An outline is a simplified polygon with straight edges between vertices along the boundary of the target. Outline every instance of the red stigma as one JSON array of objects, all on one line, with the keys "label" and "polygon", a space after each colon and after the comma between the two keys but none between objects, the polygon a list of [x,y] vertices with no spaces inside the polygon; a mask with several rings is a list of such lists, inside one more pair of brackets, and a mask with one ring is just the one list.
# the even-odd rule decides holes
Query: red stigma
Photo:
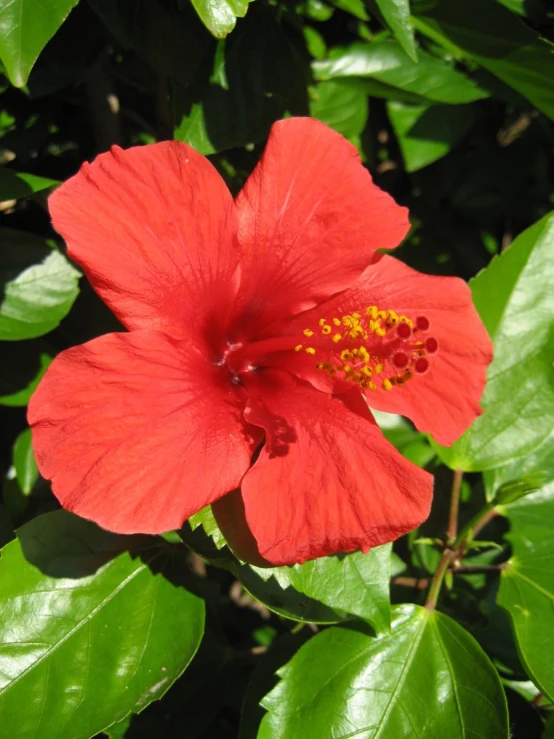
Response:
[{"label": "red stigma", "polygon": [[429,328],[430,324],[428,319],[424,316],[419,316],[416,320],[416,324],[417,328],[421,331],[427,331]]},{"label": "red stigma", "polygon": [[429,367],[429,363],[427,359],[423,357],[416,359],[414,365],[414,369],[417,374],[424,374],[428,371]]},{"label": "red stigma", "polygon": [[392,358],[392,362],[395,367],[402,369],[406,367],[409,363],[409,357],[406,353],[402,352],[397,352]]},{"label": "red stigma", "polygon": [[428,337],[425,341],[425,349],[427,353],[431,354],[435,354],[438,350],[438,341],[433,337]]},{"label": "red stigma", "polygon": [[397,327],[396,332],[398,337],[403,340],[408,339],[412,334],[412,330],[407,323],[401,322]]}]

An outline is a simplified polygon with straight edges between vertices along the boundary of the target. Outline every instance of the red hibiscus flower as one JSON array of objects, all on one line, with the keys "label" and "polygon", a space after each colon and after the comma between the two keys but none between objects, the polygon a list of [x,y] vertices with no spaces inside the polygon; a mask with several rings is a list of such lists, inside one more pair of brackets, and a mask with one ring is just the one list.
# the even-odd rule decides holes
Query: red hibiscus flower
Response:
[{"label": "red hibiscus flower", "polygon": [[235,201],[211,163],[184,144],[169,142],[103,154],[58,189],[49,200],[54,224],[96,291],[129,331],[109,334],[61,353],[52,363],[29,405],[37,463],[64,507],[113,531],[157,533],[176,528],[209,503],[235,549],[275,564],[290,564],[337,552],[361,551],[394,539],[420,524],[429,513],[433,477],[406,460],[384,439],[367,406],[405,415],[444,445],[453,442],[476,417],[492,348],[462,279],[426,276],[375,250],[394,248],[408,231],[407,212],[375,186],[352,145],[318,121],[299,118],[275,123],[262,159]]}]

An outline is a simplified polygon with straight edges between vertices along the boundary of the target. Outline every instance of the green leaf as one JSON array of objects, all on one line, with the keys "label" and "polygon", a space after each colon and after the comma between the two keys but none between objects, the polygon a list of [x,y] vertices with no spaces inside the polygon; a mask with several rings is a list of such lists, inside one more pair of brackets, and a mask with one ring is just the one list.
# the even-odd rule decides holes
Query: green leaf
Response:
[{"label": "green leaf", "polygon": [[9,341],[33,338],[47,333],[56,327],[69,311],[78,293],[78,281],[80,274],[61,253],[49,249],[43,240],[30,234],[3,228],[0,232],[0,282],[4,289],[4,296],[0,306],[0,339]]},{"label": "green leaf", "polygon": [[153,537],[125,537],[111,534],[62,510],[40,516],[18,530],[18,539],[4,547],[0,561],[2,592],[0,604],[0,725],[17,727],[17,738],[60,739],[66,735],[76,739],[87,739],[132,712],[139,712],[152,701],[160,698],[191,661],[203,636],[204,602],[190,591],[183,562],[174,567],[171,548]]},{"label": "green leaf", "polygon": [[272,611],[286,618],[303,623],[332,624],[342,621],[347,615],[343,612],[334,610],[323,603],[301,592],[292,586],[285,576],[272,577],[272,571],[245,565],[229,568],[237,576],[248,593]]},{"label": "green leaf", "polygon": [[458,55],[475,61],[517,91],[539,110],[554,120],[554,98],[551,87],[554,74],[554,56],[551,45],[540,37],[508,10],[493,0],[466,0],[462,3],[457,0],[439,0],[432,9],[425,11],[413,20],[415,28]]},{"label": "green leaf", "polygon": [[492,500],[496,491],[502,484],[525,477],[529,474],[539,473],[543,478],[542,485],[554,481],[554,431],[543,443],[532,452],[524,457],[515,460],[509,464],[484,472],[484,478],[488,500]]},{"label": "green leaf", "polygon": [[554,664],[551,658],[551,641],[554,630],[554,542],[551,525],[554,515],[554,483],[534,494],[501,509],[503,513],[508,516],[511,528],[506,537],[512,544],[513,554],[502,573],[496,602],[507,611],[511,620],[521,661],[529,675],[545,695],[554,701]]},{"label": "green leaf", "polygon": [[343,83],[339,81],[320,82],[313,89],[310,104],[310,115],[320,120],[333,128],[359,147],[360,143],[360,135],[364,129],[368,118],[368,102],[367,95],[361,90]]},{"label": "green leaf", "polygon": [[58,185],[59,181],[21,172],[16,172],[2,167],[0,170],[0,201],[3,201],[22,198],[49,188]]},{"label": "green leaf", "polygon": [[24,494],[29,494],[38,478],[38,470],[33,451],[31,433],[31,429],[26,429],[18,435],[14,444],[13,451],[13,463],[15,470],[17,480]]},{"label": "green leaf", "polygon": [[497,491],[493,501],[495,505],[507,505],[517,500],[535,492],[541,488],[545,482],[545,474],[540,472],[535,472],[524,476],[515,480],[504,483]]},{"label": "green leaf", "polygon": [[191,0],[192,4],[201,20],[209,31],[217,38],[224,38],[235,28],[237,17],[245,17],[250,0]]},{"label": "green leaf", "polygon": [[185,142],[203,154],[211,154],[231,148],[248,146],[265,138],[272,123],[289,112],[305,112],[306,79],[304,73],[304,62],[298,55],[288,36],[284,33],[270,13],[262,9],[251,10],[248,16],[227,39],[219,42],[209,79],[199,80],[195,86],[176,89],[174,97],[175,138]]},{"label": "green leaf", "polygon": [[263,699],[262,704],[270,712],[264,717],[258,739],[319,739],[330,736],[336,739],[358,736],[367,739],[407,737],[447,737],[451,739],[466,739],[471,736],[505,739],[509,736],[505,697],[497,673],[487,656],[468,632],[447,616],[412,604],[395,607],[391,632],[374,638],[360,629],[341,627],[329,628],[308,641],[279,673],[282,681]]},{"label": "green leaf", "polygon": [[554,414],[554,372],[552,362],[554,351],[554,332],[552,328],[552,315],[554,311],[554,262],[551,257],[554,241],[554,212],[551,212],[523,233],[499,256],[470,283],[476,307],[494,343],[495,357],[489,368],[487,385],[481,402],[484,412],[454,445],[447,449],[432,442],[442,460],[453,469],[477,471],[495,468],[532,452],[552,433],[552,418]]},{"label": "green leaf", "polygon": [[465,135],[475,121],[475,112],[471,105],[449,106],[408,105],[397,101],[389,101],[387,105],[388,114],[397,138],[403,157],[406,171],[414,172],[436,161],[449,153]]},{"label": "green leaf", "polygon": [[190,526],[193,531],[201,526],[204,531],[213,541],[218,550],[226,546],[226,541],[217,524],[210,505],[208,505],[188,519]]},{"label": "green leaf", "polygon": [[11,82],[17,87],[23,87],[26,83],[31,70],[43,48],[66,19],[73,7],[77,6],[78,0],[29,0],[5,0],[0,5],[0,56]]},{"label": "green leaf", "polygon": [[376,0],[377,5],[387,24],[402,47],[412,61],[417,62],[418,58],[417,54],[413,28],[410,19],[410,9],[409,0]]},{"label": "green leaf", "polygon": [[[348,47],[334,49],[328,60],[313,61],[312,66],[315,77],[320,80],[351,78],[360,82],[375,82],[411,95],[410,100],[455,104],[471,102],[488,96],[488,92],[479,87],[476,83],[456,70],[445,60],[434,57],[420,50],[418,63],[413,62],[395,41],[386,40],[369,43],[354,43]],[[369,87],[368,94],[374,94]]]},{"label": "green leaf", "polygon": [[391,545],[387,544],[375,548],[365,555],[360,552],[344,555],[336,555],[309,561],[303,564],[290,567],[279,567],[268,569],[252,567],[264,579],[270,576],[274,577],[282,588],[293,587],[298,591],[334,609],[351,613],[371,623],[377,631],[389,629],[390,621],[390,605],[389,588],[391,572]]}]

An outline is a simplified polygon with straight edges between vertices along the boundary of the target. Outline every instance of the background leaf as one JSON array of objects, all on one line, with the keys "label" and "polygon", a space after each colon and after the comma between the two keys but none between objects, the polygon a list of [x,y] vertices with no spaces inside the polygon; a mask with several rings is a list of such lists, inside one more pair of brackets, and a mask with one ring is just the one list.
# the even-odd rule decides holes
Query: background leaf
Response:
[{"label": "background leaf", "polygon": [[79,0],[42,0],[38,3],[33,0],[4,0],[0,5],[0,57],[4,64],[11,81],[18,88],[26,84],[29,74],[41,51],[77,4]]},{"label": "background leaf", "polygon": [[551,45],[542,39],[512,13],[493,0],[464,0],[463,4],[456,0],[440,0],[414,20],[416,28],[447,48],[475,61],[528,99],[531,104],[554,120],[554,97],[551,93],[549,82],[554,75],[554,56]]},{"label": "background leaf", "polygon": [[49,188],[58,185],[59,181],[21,172],[15,172],[4,167],[0,168],[0,201],[22,198]]},{"label": "background leaf", "polygon": [[29,494],[38,478],[38,470],[33,451],[32,442],[31,429],[27,429],[19,434],[14,444],[13,455],[13,462],[17,480],[24,494]]},{"label": "background leaf", "polygon": [[[488,92],[483,89],[475,82],[458,72],[446,61],[432,56],[422,51],[418,55],[418,63],[412,62],[397,42],[389,40],[369,43],[355,43],[345,48],[334,49],[329,59],[313,62],[312,66],[316,79],[325,80],[349,78],[362,87],[367,80],[371,83],[376,82],[410,95],[412,100],[424,99],[436,103],[446,103],[455,104],[471,102],[488,96]],[[371,94],[376,94],[370,85],[366,90]]]},{"label": "background leaf", "polygon": [[194,7],[200,18],[208,30],[217,38],[223,38],[233,30],[235,26],[237,17],[245,17],[248,8],[249,0],[191,0]]},{"label": "background leaf", "polygon": [[64,511],[42,515],[18,530],[18,539],[4,547],[0,561],[3,595],[0,605],[0,726],[17,726],[17,738],[26,739],[31,737],[87,739],[130,712],[137,712],[162,695],[187,666],[197,649],[203,632],[204,603],[190,591],[185,568],[172,568],[171,553],[162,541],[149,537],[124,537],[111,534]]},{"label": "background leaf", "polygon": [[413,61],[417,63],[417,55],[413,29],[410,20],[410,11],[409,0],[376,0],[377,5],[389,27],[404,50]]},{"label": "background leaf", "polygon": [[78,281],[80,274],[61,253],[48,248],[44,241],[32,235],[9,229],[0,229],[0,283],[5,291],[0,306],[0,340],[19,340],[37,337],[49,332],[67,315],[78,293]]},{"label": "background leaf", "polygon": [[396,101],[388,101],[387,110],[401,150],[407,172],[414,172],[436,161],[447,154],[465,135],[475,120],[475,112],[471,105],[441,106],[410,105]]}]

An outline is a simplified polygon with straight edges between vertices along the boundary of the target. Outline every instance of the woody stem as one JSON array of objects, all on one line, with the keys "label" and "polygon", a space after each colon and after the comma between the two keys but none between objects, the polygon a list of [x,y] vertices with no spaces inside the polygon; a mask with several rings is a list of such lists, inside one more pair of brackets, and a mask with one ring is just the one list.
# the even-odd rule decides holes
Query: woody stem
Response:
[{"label": "woody stem", "polygon": [[459,505],[459,498],[462,475],[461,471],[454,471],[450,511],[447,536],[447,544],[442,553],[440,561],[431,581],[425,605],[426,609],[435,610],[445,576],[455,562],[459,562],[463,556],[468,545],[474,537],[497,513],[493,503],[487,503],[463,528],[456,537],[455,533],[458,525],[457,517]]}]

